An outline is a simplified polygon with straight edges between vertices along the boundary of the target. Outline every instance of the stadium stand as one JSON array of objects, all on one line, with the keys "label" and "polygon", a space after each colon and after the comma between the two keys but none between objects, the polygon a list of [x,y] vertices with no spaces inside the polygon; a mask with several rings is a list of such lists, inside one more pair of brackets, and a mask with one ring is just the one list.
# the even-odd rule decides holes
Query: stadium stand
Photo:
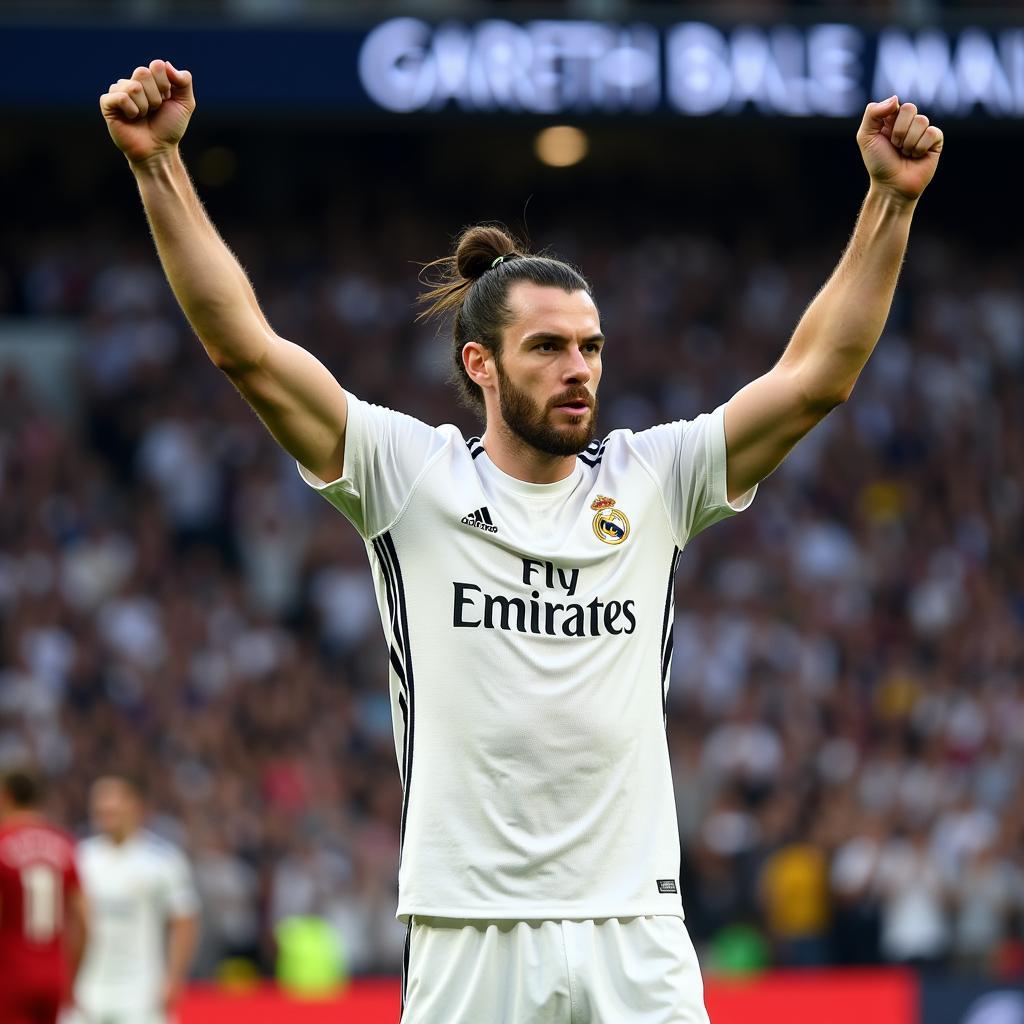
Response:
[{"label": "stadium stand", "polygon": [[[1020,545],[1024,472],[1024,303],[1010,256],[973,254],[933,232],[915,240],[886,335],[854,394],[760,489],[756,512],[703,534],[680,563],[669,723],[683,850],[684,901],[694,939],[715,950],[739,922],[755,927],[773,964],[905,962],[998,973],[1013,969],[1024,937],[1024,564]],[[207,916],[199,973],[211,975],[226,956],[247,956],[269,970],[274,923],[290,915],[317,912],[338,925],[355,973],[397,969],[405,930],[393,920],[400,795],[371,582],[356,535],[311,494],[187,331],[142,236],[100,229],[46,233],[7,253],[0,296],[4,324],[73,322],[82,335],[70,379],[78,402],[57,416],[14,363],[0,373],[0,758],[36,760],[56,784],[53,810],[65,824],[83,829],[87,781],[112,763],[142,774],[149,783],[156,826],[191,852]],[[781,247],[762,226],[735,245],[702,230],[633,229],[628,245],[587,225],[555,232],[554,247],[589,272],[611,341],[602,391],[602,426],[641,426],[710,409],[770,363],[832,259],[825,243]],[[317,351],[356,394],[440,422],[453,419],[444,342],[411,322],[416,272],[402,254],[431,255],[450,225],[407,217],[376,217],[373,241],[340,218],[263,232],[251,221],[224,224],[276,329]]]}]

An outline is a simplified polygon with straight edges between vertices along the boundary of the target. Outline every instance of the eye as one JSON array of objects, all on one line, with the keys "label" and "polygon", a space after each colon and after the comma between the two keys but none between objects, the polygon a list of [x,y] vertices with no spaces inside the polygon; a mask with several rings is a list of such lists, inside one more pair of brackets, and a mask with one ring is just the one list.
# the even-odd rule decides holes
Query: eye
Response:
[{"label": "eye", "polygon": [[537,346],[538,350],[545,351],[555,351],[555,343],[549,340],[542,342]]},{"label": "eye", "polygon": [[595,354],[599,354],[602,348],[601,344],[597,342],[590,342],[585,345],[587,351]]}]

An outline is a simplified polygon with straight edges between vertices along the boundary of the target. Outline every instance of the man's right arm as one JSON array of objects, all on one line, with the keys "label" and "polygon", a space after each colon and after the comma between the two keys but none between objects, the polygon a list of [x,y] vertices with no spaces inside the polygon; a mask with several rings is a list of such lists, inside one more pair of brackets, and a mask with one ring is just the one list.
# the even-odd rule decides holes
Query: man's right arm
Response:
[{"label": "man's right arm", "polygon": [[68,895],[68,920],[65,932],[65,946],[72,982],[76,979],[82,963],[89,936],[89,917],[87,903],[81,888],[75,888]]},{"label": "man's right arm", "polygon": [[324,365],[305,349],[276,335],[264,317],[247,276],[210,221],[187,174],[177,146],[195,106],[190,75],[163,61],[152,61],[148,68],[137,67],[131,79],[121,79],[101,98],[100,105],[114,141],[124,153],[134,173],[163,268],[178,301],[213,363],[228,376],[277,440],[298,461],[326,482],[342,476],[347,408],[345,392]]}]

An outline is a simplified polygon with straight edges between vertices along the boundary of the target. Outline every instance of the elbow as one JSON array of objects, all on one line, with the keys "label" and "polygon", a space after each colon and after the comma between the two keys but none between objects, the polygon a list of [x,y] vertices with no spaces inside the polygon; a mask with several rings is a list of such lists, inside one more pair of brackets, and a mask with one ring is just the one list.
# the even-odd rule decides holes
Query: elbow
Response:
[{"label": "elbow", "polygon": [[211,350],[208,350],[211,361],[218,370],[234,382],[243,378],[258,364],[254,361],[242,359],[237,356]]},{"label": "elbow", "polygon": [[233,375],[237,370],[237,360],[228,355],[209,346],[205,346],[210,360],[217,369],[229,377]]},{"label": "elbow", "polygon": [[806,413],[816,421],[820,420],[836,407],[846,402],[850,396],[856,381],[856,377],[837,381],[834,373],[822,372],[819,368],[803,364],[789,370],[793,389]]},{"label": "elbow", "polygon": [[853,392],[856,381],[852,381],[831,397],[832,407],[843,404],[849,399]]},{"label": "elbow", "polygon": [[822,418],[838,406],[844,404],[849,398],[853,390],[852,386],[841,390],[829,392],[813,397],[809,403],[811,411]]},{"label": "elbow", "polygon": [[243,378],[262,365],[274,340],[273,336],[268,336],[255,345],[225,345],[205,338],[201,339],[209,358],[215,367],[234,382]]},{"label": "elbow", "polygon": [[803,390],[806,406],[809,412],[822,418],[838,406],[845,403],[852,393],[856,381],[853,379],[838,385],[830,382],[828,385],[806,386]]}]

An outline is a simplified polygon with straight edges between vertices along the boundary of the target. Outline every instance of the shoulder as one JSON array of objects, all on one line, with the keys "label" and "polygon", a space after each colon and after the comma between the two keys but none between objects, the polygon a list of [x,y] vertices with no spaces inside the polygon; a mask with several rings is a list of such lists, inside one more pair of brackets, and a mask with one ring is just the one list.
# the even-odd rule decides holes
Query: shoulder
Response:
[{"label": "shoulder", "polygon": [[593,440],[578,456],[579,461],[589,470],[595,473],[606,471],[622,472],[638,467],[651,471],[654,454],[659,450],[669,450],[677,444],[676,435],[672,430],[676,424],[667,424],[662,427],[653,427],[637,433],[629,429],[615,429],[602,438]]},{"label": "shoulder", "polygon": [[401,436],[439,439],[462,440],[461,432],[452,424],[434,426],[410,414],[398,410],[361,399],[350,392],[345,392],[348,397],[350,425],[346,432],[355,434],[361,431],[378,434],[383,427]]},{"label": "shoulder", "polygon": [[147,829],[140,831],[137,838],[139,850],[146,856],[157,861],[173,862],[184,859],[184,855],[178,846],[154,832]]}]

